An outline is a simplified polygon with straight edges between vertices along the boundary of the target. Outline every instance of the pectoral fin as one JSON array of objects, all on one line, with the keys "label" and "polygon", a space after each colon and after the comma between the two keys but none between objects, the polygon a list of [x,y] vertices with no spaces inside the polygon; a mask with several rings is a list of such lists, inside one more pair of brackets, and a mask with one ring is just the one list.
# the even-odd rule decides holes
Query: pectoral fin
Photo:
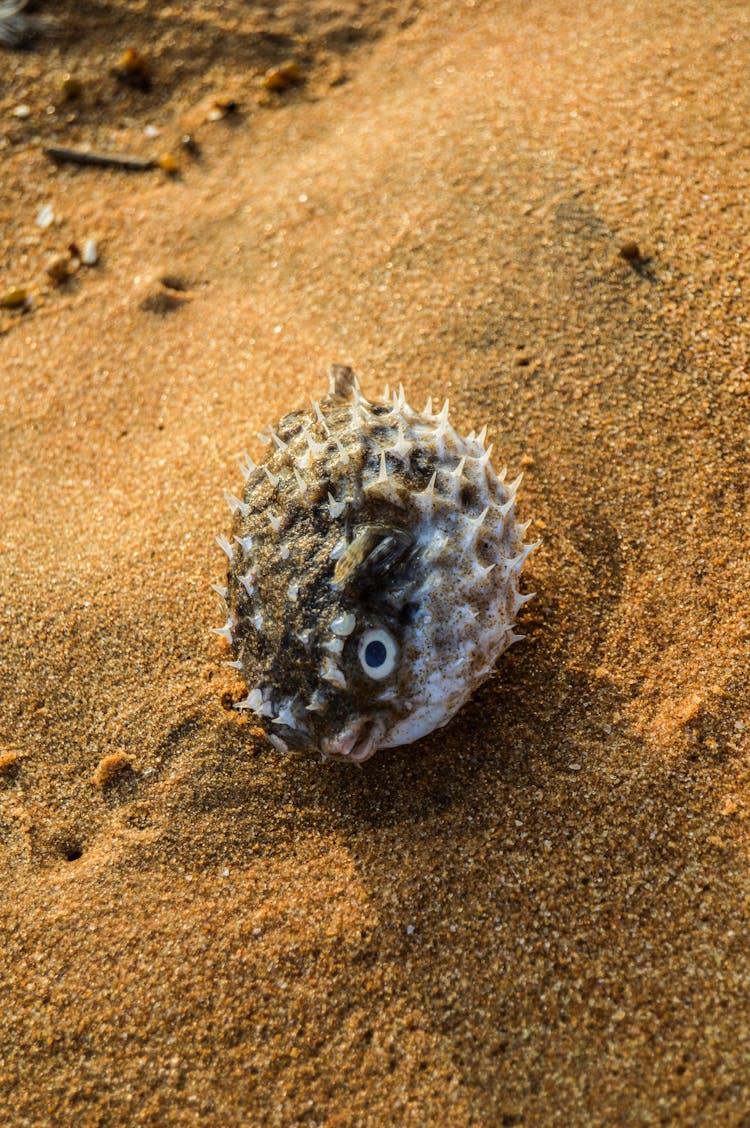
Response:
[{"label": "pectoral fin", "polygon": [[391,526],[379,525],[370,525],[359,529],[354,538],[337,561],[333,582],[338,587],[361,586],[367,582],[381,581],[401,563],[412,549],[414,542],[413,536],[405,530]]}]

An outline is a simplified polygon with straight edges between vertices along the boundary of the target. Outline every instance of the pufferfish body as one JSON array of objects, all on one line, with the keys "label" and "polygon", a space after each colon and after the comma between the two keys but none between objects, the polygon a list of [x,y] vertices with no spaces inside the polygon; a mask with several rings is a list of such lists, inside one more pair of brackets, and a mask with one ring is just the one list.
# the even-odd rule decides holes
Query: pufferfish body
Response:
[{"label": "pufferfish body", "polygon": [[350,369],[334,365],[329,395],[309,411],[294,411],[268,430],[269,453],[259,467],[246,458],[244,497],[226,496],[233,511],[232,539],[217,538],[229,559],[227,587],[216,588],[228,607],[225,625],[215,630],[229,643],[249,691],[236,708],[252,712],[272,743],[281,750],[317,750],[327,757],[362,763],[378,749],[407,744],[447,723],[492,669],[501,653],[520,637],[513,630],[517,612],[532,595],[521,595],[518,584],[523,563],[536,545],[522,543],[527,527],[515,517],[516,481],[509,484],[493,470],[483,434],[461,437],[448,420],[448,404],[437,414],[412,410],[402,392],[381,402],[367,401]]}]

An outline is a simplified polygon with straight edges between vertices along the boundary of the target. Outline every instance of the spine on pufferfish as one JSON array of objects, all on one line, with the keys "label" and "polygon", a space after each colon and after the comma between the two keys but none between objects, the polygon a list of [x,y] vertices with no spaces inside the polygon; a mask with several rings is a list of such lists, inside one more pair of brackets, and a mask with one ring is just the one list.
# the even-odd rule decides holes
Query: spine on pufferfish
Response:
[{"label": "spine on pufferfish", "polygon": [[0,44],[12,49],[26,46],[38,34],[49,29],[51,21],[46,17],[32,15],[27,12],[28,0],[1,0],[0,5]]}]

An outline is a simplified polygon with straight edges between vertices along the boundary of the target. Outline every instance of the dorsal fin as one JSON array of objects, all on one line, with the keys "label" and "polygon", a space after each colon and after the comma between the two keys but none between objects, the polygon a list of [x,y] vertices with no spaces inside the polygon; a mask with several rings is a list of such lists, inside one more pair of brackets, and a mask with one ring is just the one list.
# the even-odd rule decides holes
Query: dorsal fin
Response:
[{"label": "dorsal fin", "polygon": [[353,370],[350,366],[339,364],[332,364],[329,375],[329,396],[348,400],[359,396],[359,383]]}]

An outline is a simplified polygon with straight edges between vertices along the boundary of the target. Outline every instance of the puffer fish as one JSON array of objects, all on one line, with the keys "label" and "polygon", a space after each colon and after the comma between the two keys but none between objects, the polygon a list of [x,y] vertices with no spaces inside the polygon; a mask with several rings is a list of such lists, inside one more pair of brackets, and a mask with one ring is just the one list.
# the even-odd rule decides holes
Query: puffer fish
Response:
[{"label": "puffer fish", "polygon": [[516,521],[515,500],[520,478],[509,483],[492,469],[485,431],[462,438],[448,419],[448,403],[435,414],[430,401],[422,413],[408,406],[402,389],[377,401],[366,399],[351,369],[337,364],[332,370],[329,394],[306,410],[291,412],[263,436],[270,449],[260,466],[244,455],[242,497],[226,495],[234,516],[230,535],[216,538],[229,559],[227,585],[214,587],[226,605],[227,621],[214,631],[230,645],[234,656],[230,664],[244,676],[248,693],[235,707],[253,714],[273,745],[281,751],[318,750],[324,757],[361,763],[379,749],[405,745],[446,724],[492,671],[500,654],[522,636],[513,631],[518,611],[533,595],[519,593],[520,570],[537,544],[523,544],[528,525]]}]

